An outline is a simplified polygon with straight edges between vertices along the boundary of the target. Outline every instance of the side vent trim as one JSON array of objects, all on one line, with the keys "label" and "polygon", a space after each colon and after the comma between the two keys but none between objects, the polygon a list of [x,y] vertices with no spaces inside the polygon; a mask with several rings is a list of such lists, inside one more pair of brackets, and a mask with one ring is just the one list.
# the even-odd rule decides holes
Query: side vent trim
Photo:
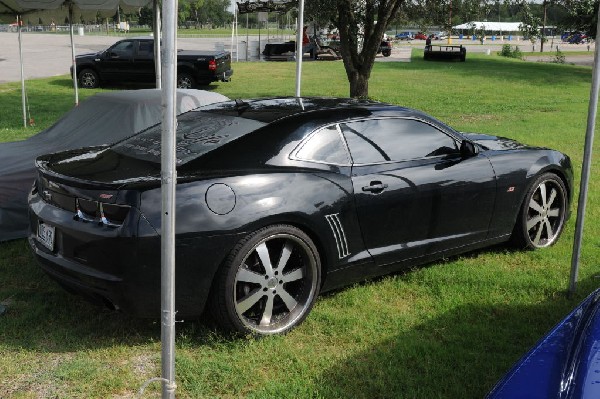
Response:
[{"label": "side vent trim", "polygon": [[348,256],[350,254],[345,233],[343,226],[339,218],[339,213],[327,215],[325,217],[332,231],[334,238],[336,242],[338,253],[339,258],[341,259]]}]

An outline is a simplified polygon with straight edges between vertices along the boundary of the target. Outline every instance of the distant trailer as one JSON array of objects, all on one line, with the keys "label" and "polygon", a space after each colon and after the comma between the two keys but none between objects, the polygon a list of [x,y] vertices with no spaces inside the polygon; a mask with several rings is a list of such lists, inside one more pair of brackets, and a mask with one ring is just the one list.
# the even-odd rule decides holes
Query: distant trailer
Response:
[{"label": "distant trailer", "polygon": [[457,46],[453,45],[430,45],[425,47],[424,54],[424,60],[439,60],[450,61],[457,60],[463,62],[466,60],[466,48],[461,45]]}]

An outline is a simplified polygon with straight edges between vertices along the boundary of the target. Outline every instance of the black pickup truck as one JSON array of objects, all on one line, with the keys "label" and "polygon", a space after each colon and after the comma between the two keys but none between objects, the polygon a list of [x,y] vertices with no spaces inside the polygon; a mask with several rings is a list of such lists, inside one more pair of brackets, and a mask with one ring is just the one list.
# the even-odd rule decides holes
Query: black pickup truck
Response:
[{"label": "black pickup truck", "polygon": [[[106,50],[97,53],[85,54],[76,56],[77,77],[80,87],[87,88],[95,88],[106,82],[125,83],[137,82],[142,83],[155,83],[154,48],[154,38],[143,38],[128,38],[117,42]],[[232,74],[230,53],[222,51],[201,51],[179,50],[177,54],[177,88],[193,88],[199,85],[207,85],[215,81],[229,81]],[[73,71],[71,66],[71,76]]]}]

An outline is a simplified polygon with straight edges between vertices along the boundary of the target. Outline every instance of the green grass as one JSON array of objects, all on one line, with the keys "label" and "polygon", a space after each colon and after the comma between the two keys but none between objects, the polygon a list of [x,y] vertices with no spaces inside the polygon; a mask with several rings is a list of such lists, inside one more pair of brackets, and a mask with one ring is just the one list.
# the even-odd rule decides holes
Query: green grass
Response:
[{"label": "green grass", "polygon": [[[261,339],[231,339],[221,336],[207,320],[189,320],[177,324],[177,396],[188,398],[481,398],[517,359],[587,294],[598,286],[600,247],[599,182],[592,176],[578,290],[573,299],[566,299],[575,217],[571,218],[560,241],[549,249],[533,252],[514,251],[501,246],[460,256],[321,296],[306,322],[286,336]],[[0,398],[132,398],[145,381],[160,374],[160,323],[154,320],[139,320],[97,308],[63,291],[37,268],[24,239],[0,244],[0,302],[8,304],[8,312],[0,317]],[[553,147],[570,154],[579,180],[591,77],[591,68],[513,60],[501,57],[470,54],[466,63],[425,62],[416,56],[411,63],[380,62],[375,65],[370,82],[370,95],[375,99],[422,109],[460,129],[507,136],[531,144]],[[72,105],[72,94],[67,76],[26,82],[36,129],[21,128],[19,85],[0,85],[0,140],[7,141],[26,137],[51,124]],[[294,63],[235,63],[233,81],[212,86],[212,90],[237,98],[294,94]],[[342,62],[308,62],[303,65],[303,95],[347,96],[349,91]],[[145,397],[159,397],[159,385],[154,383]],[[596,156],[591,170],[599,170]],[[93,93],[81,90],[82,97]]]}]

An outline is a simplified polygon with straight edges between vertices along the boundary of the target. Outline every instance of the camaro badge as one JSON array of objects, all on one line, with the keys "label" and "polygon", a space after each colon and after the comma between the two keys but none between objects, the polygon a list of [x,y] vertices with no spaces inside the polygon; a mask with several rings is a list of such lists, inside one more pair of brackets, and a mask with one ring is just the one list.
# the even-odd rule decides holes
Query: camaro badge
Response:
[{"label": "camaro badge", "polygon": [[101,194],[98,196],[102,199],[109,199],[113,197],[113,195],[111,194],[103,194],[105,193]]}]

